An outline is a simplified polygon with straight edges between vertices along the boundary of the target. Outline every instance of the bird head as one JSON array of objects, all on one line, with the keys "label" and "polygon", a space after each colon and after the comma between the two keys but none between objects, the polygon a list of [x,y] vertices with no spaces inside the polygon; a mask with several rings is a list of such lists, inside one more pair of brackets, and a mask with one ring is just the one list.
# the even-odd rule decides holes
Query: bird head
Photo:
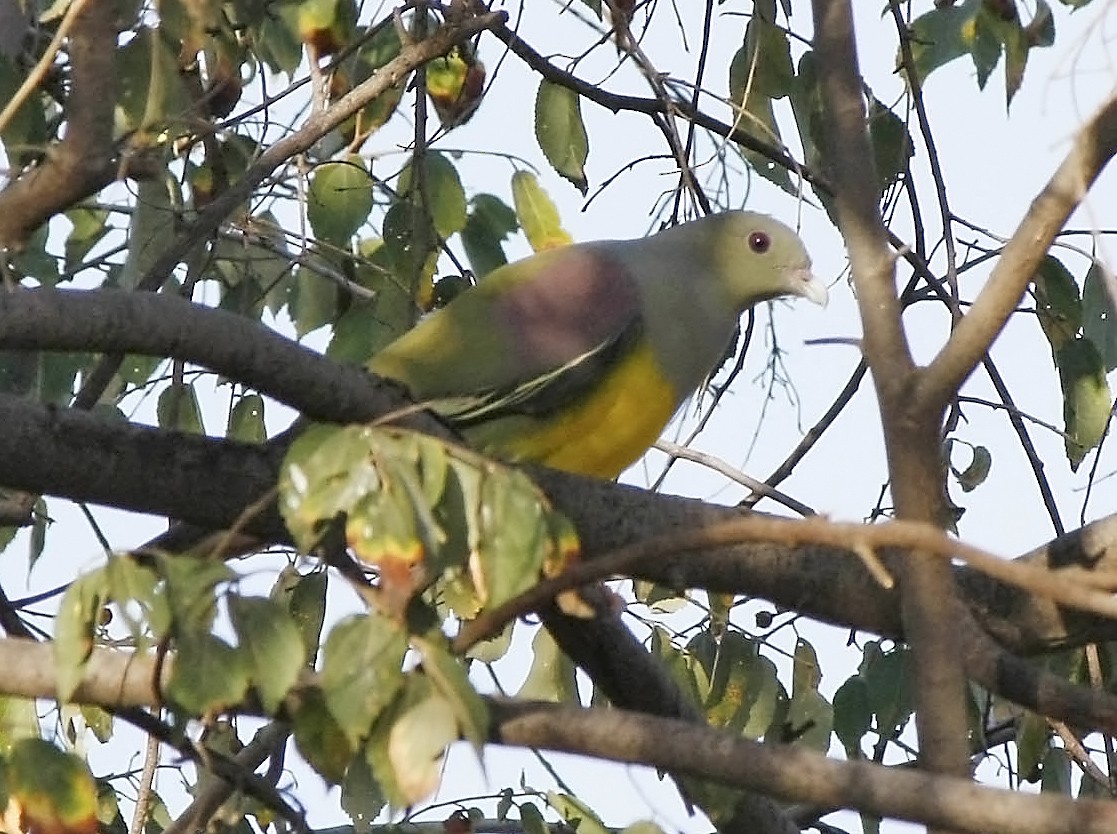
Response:
[{"label": "bird head", "polygon": [[765,300],[787,295],[803,297],[823,307],[829,301],[826,286],[811,273],[811,260],[801,239],[791,228],[770,216],[748,211],[732,211],[706,218],[711,225],[710,254],[713,258],[714,272],[730,292],[733,302],[743,309]]}]

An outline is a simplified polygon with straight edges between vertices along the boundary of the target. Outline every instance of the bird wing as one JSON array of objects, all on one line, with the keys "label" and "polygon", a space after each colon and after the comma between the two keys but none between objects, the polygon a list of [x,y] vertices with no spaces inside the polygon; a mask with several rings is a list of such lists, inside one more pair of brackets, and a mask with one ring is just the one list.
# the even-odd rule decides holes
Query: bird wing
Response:
[{"label": "bird wing", "polygon": [[608,243],[572,246],[541,253],[499,269],[379,352],[369,363],[370,371],[403,383],[417,402],[423,402],[461,426],[476,424],[513,414],[541,417],[590,393],[608,369],[620,361],[639,341],[642,331],[638,286],[620,260],[610,256]]}]

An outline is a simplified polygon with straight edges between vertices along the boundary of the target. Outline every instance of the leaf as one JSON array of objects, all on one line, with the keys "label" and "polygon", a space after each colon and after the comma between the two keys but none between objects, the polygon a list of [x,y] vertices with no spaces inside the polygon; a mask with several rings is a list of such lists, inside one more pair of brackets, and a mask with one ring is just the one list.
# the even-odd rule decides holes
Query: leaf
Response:
[{"label": "leaf", "polygon": [[228,601],[229,610],[242,651],[246,653],[249,677],[264,709],[269,714],[276,714],[288,692],[295,683],[305,663],[304,645],[298,628],[288,611],[277,602],[266,598],[231,596]]},{"label": "leaf", "polygon": [[215,635],[202,632],[186,632],[178,637],[176,659],[166,690],[167,698],[193,716],[204,716],[223,711],[241,702],[244,698],[249,686],[249,669],[246,656]]},{"label": "leaf", "polygon": [[268,438],[264,418],[264,400],[259,394],[245,394],[239,398],[230,412],[227,428],[227,437],[238,441],[252,443],[263,443]]},{"label": "leaf", "polygon": [[395,785],[406,805],[412,805],[432,794],[439,784],[442,761],[446,748],[458,738],[458,727],[453,708],[449,701],[441,695],[432,691],[429,695],[401,713],[392,724],[388,735],[387,752],[395,778]]},{"label": "leaf", "polygon": [[486,69],[483,63],[477,59],[471,46],[466,42],[455,47],[446,55],[432,60],[427,66],[427,93],[444,128],[448,130],[466,123],[470,120],[480,105],[485,90]]},{"label": "leaf", "polygon": [[1092,343],[1102,356],[1107,372],[1117,368],[1117,309],[1114,304],[1117,294],[1117,280],[1102,266],[1095,262],[1087,272],[1082,291],[1082,326],[1084,336]]},{"label": "leaf", "polygon": [[324,694],[319,689],[309,689],[300,693],[299,702],[292,719],[295,741],[299,752],[306,760],[324,779],[333,784],[340,783],[354,756],[354,750],[341,726],[327,705]]},{"label": "leaf", "polygon": [[809,641],[799,638],[796,642],[794,654],[793,675],[793,696],[810,691],[817,691],[822,676],[818,662],[817,653]]},{"label": "leaf", "polygon": [[535,105],[535,132],[538,143],[545,156],[557,173],[572,183],[584,196],[588,189],[584,166],[589,154],[588,137],[582,120],[579,95],[569,88],[543,79],[538,89]]},{"label": "leaf", "polygon": [[[339,288],[337,283],[329,278],[326,273],[333,270],[332,266],[316,255],[311,255],[297,267],[290,289],[287,311],[294,323],[296,335],[300,339],[335,320],[339,306]],[[316,269],[315,265],[321,265],[321,269]]]},{"label": "leaf", "polygon": [[1033,783],[1039,781],[1042,772],[1041,765],[1050,748],[1051,729],[1046,719],[1027,710],[1019,721],[1016,741],[1018,769],[1022,780]]},{"label": "leaf", "polygon": [[[973,21],[980,7],[981,0],[967,0],[961,4],[937,7],[916,18],[909,27],[909,33],[914,72],[922,85],[931,73],[950,62],[971,52]],[[902,56],[897,56],[897,67],[903,67]],[[965,36],[968,28],[970,32],[970,37]]]},{"label": "leaf", "polygon": [[550,827],[544,818],[536,805],[530,802],[524,802],[519,805],[519,811],[520,823],[525,834],[552,834]]},{"label": "leaf", "polygon": [[513,175],[512,182],[513,199],[517,216],[532,249],[537,252],[560,247],[572,243],[572,238],[562,227],[557,208],[539,184],[535,176],[525,171],[518,171]]},{"label": "leaf", "polygon": [[404,683],[404,676],[401,668],[408,643],[406,633],[397,625],[386,618],[375,615],[353,615],[341,621],[331,629],[323,650],[321,685],[327,706],[351,746],[356,748],[369,733],[375,720],[391,702]]},{"label": "leaf", "polygon": [[473,272],[479,279],[508,262],[502,244],[519,226],[515,211],[494,195],[482,193],[472,197],[470,214],[460,234],[463,246]]},{"label": "leaf", "polygon": [[350,817],[353,823],[354,834],[369,834],[374,821],[387,804],[387,800],[365,757],[357,755],[349,765],[341,785],[341,806]]},{"label": "leaf", "polygon": [[900,118],[875,97],[870,96],[869,100],[868,115],[870,139],[872,144],[876,171],[880,182],[879,187],[881,194],[898,181],[907,168],[908,161],[914,154],[913,142],[905,124]]},{"label": "leaf", "polygon": [[1064,399],[1065,439],[1066,452],[1072,471],[1076,470],[1087,453],[1100,443],[1109,421],[1113,399],[1107,382],[1105,365],[1098,351],[1088,339],[1077,337],[1062,346],[1055,354]]},{"label": "leaf", "polygon": [[833,708],[816,689],[803,690],[792,695],[785,721],[795,745],[809,748],[825,754],[829,750],[831,733],[833,728]]},{"label": "leaf", "polygon": [[291,584],[281,591],[279,580],[272,592],[272,597],[284,601],[299,632],[306,657],[311,659],[316,655],[324,622],[328,573],[325,569],[315,570],[303,575],[291,569]]},{"label": "leaf", "polygon": [[552,791],[548,791],[546,796],[548,805],[557,812],[568,825],[580,834],[609,834],[609,831],[594,811],[587,805],[580,800],[570,795]]},{"label": "leaf", "polygon": [[1083,322],[1083,311],[1077,284],[1069,271],[1057,258],[1047,255],[1041,263],[1033,279],[1038,321],[1052,348],[1053,353],[1057,352],[1069,341],[1075,338]]},{"label": "leaf", "polygon": [[204,434],[201,412],[193,383],[172,383],[161,392],[157,404],[157,413],[158,423],[161,428],[197,434]]},{"label": "leaf", "polygon": [[488,739],[489,717],[486,705],[470,682],[464,663],[449,653],[444,643],[422,638],[414,638],[413,644],[423,658],[423,670],[453,710],[460,732],[473,746],[478,753]]},{"label": "leaf", "polygon": [[846,680],[835,693],[833,701],[833,726],[835,732],[845,749],[848,758],[860,758],[860,741],[871,728],[873,715],[869,700],[868,688],[864,678],[855,675]]},{"label": "leaf", "polygon": [[973,446],[972,451],[972,459],[968,467],[956,475],[963,492],[971,492],[983,483],[988,477],[991,469],[992,457],[988,449],[983,446]]},{"label": "leaf", "polygon": [[[729,631],[717,643],[709,674],[710,683],[704,706],[708,721],[713,725],[744,733],[747,726],[763,724],[751,737],[759,737],[766,730],[772,714],[769,710],[775,681],[774,669],[768,661],[759,655],[756,642],[737,631]],[[757,706],[757,716],[753,718],[753,708]],[[696,644],[692,641],[689,648],[694,651]]]},{"label": "leaf", "polygon": [[373,205],[373,182],[360,156],[352,154],[344,162],[328,162],[318,165],[312,173],[307,194],[307,217],[316,236],[342,249],[346,249],[359,228],[367,221]]},{"label": "leaf", "polygon": [[522,700],[540,700],[564,703],[578,703],[578,692],[574,665],[570,659],[558,646],[554,639],[546,629],[539,627],[532,641],[532,663],[525,680],[515,697]]},{"label": "leaf", "polygon": [[898,647],[888,652],[881,652],[879,640],[866,645],[859,673],[866,685],[870,705],[876,718],[877,732],[887,737],[904,726],[913,713],[910,666],[911,660],[910,649]]},{"label": "leaf", "polygon": [[[446,156],[435,151],[428,151],[423,157],[423,169],[422,190],[424,203],[430,215],[434,228],[443,239],[462,230],[466,223],[466,196],[457,169]],[[401,174],[399,190],[405,194],[412,194],[415,187],[412,163],[408,163]]]},{"label": "leaf", "polygon": [[80,577],[71,584],[62,598],[57,615],[53,645],[58,698],[65,703],[70,700],[84,677],[87,663],[93,648],[93,635],[108,594],[108,583],[104,571],[98,570]]},{"label": "leaf", "polygon": [[62,751],[43,739],[31,738],[19,741],[11,748],[7,763],[6,774],[10,795],[19,803],[21,814],[20,829],[38,834],[95,834],[98,829],[97,811],[98,806],[96,785],[85,763],[76,756]]},{"label": "leaf", "polygon": [[78,206],[64,212],[72,227],[64,246],[66,272],[72,272],[76,270],[95,245],[108,234],[108,211],[102,208]]},{"label": "leaf", "polygon": [[1048,750],[1042,762],[1041,792],[1059,794],[1069,796],[1072,786],[1070,758],[1066,750],[1060,747],[1052,746]]}]

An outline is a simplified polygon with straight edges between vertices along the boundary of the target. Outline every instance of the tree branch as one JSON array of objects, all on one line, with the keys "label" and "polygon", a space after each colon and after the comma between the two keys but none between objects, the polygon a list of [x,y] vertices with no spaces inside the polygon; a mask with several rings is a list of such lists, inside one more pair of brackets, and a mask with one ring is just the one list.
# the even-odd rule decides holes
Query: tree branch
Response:
[{"label": "tree branch", "polygon": [[1004,249],[986,284],[939,353],[927,368],[915,392],[915,399],[923,408],[936,409],[945,407],[988,350],[1016,307],[1055,238],[1105,166],[1117,151],[1117,100],[1116,96],[1109,100],[1077,134],[1072,149],[1035,200]]},{"label": "tree branch", "polygon": [[42,161],[8,184],[0,193],[0,247],[20,249],[33,232],[54,215],[112,182],[117,170],[113,137],[113,110],[117,99],[116,88],[117,73],[114,66],[117,46],[116,7],[113,3],[89,2],[75,20],[69,46],[72,86],[66,97],[67,105],[65,138],[50,149]]},{"label": "tree branch", "polygon": [[1048,794],[1040,796],[977,786],[965,779],[937,776],[910,769],[889,768],[863,762],[839,762],[813,752],[789,746],[763,744],[684,722],[631,714],[618,710],[579,709],[551,704],[492,703],[495,716],[494,734],[499,742],[607,758],[611,760],[684,770],[694,775],[761,792],[769,796],[823,806],[851,808],[870,815],[907,820],[977,834],[1037,834],[1111,832],[1117,824],[1117,805],[1103,800],[1076,799]]}]

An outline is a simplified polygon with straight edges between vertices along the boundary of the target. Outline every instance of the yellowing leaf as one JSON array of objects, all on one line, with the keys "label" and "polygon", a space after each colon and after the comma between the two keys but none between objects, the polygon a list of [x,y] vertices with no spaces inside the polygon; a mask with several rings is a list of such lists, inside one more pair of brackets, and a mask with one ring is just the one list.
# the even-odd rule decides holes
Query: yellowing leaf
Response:
[{"label": "yellowing leaf", "polygon": [[19,804],[21,811],[20,830],[43,834],[93,834],[98,830],[96,785],[84,762],[76,756],[61,751],[45,740],[30,737],[14,744],[8,759],[7,777],[10,794]]},{"label": "yellowing leaf", "polygon": [[442,758],[447,746],[458,738],[458,728],[453,708],[448,700],[440,695],[432,694],[407,710],[393,723],[389,734],[387,752],[394,771],[396,785],[407,805],[412,805],[432,794],[439,784]]},{"label": "yellowing leaf", "polygon": [[543,189],[534,175],[524,171],[518,171],[512,178],[513,201],[520,224],[533,250],[537,252],[569,245],[573,240],[562,227],[557,208]]}]

